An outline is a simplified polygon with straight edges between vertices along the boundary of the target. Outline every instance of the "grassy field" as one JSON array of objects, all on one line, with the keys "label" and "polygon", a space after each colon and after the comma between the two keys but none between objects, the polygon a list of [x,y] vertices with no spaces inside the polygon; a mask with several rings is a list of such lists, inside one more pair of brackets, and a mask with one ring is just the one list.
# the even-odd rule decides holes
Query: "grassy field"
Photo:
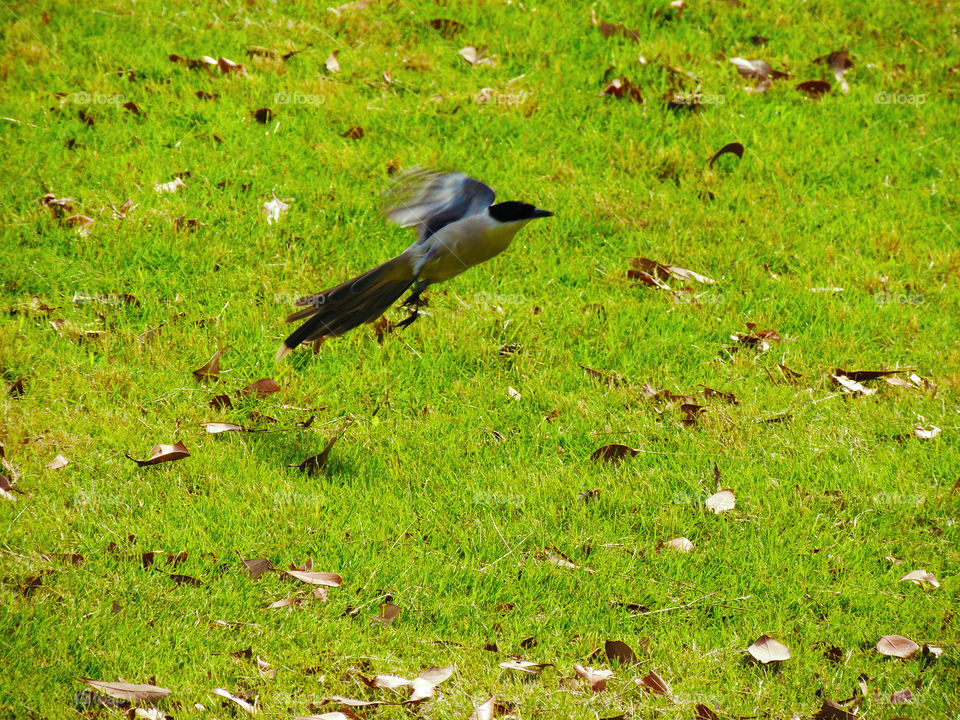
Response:
[{"label": "grassy field", "polygon": [[[361,678],[455,665],[454,675],[422,704],[353,709],[364,717],[466,718],[492,694],[517,718],[811,718],[827,698],[867,719],[960,717],[958,582],[960,295],[957,7],[939,2],[691,2],[679,13],[664,2],[567,3],[379,1],[336,8],[292,3],[116,2],[99,6],[61,1],[2,5],[0,168],[6,181],[0,208],[0,434],[6,459],[0,552],[0,715],[13,718],[67,718],[94,711],[81,678],[151,683],[173,691],[156,705],[173,718],[243,716],[244,710],[209,693],[219,687],[255,702],[261,718],[288,718],[341,709],[331,696],[402,701],[409,692],[367,688]],[[331,286],[403,250],[412,236],[380,219],[379,195],[396,169],[419,165],[464,171],[492,185],[501,199],[525,200],[557,213],[524,229],[507,253],[429,292],[429,317],[380,339],[369,325],[275,365],[292,298]],[[343,577],[323,600],[282,571],[251,578],[239,558],[268,558],[279,571],[306,563]],[[691,269],[716,282],[662,278],[669,291],[628,276],[634,256]],[[885,658],[874,646],[890,633],[944,648],[941,657]],[[729,59],[761,59],[790,74],[759,94]],[[789,661],[753,663],[745,649],[765,633],[790,647]],[[850,392],[830,377],[839,371],[910,370]],[[190,457],[139,468],[154,445],[181,442]],[[574,663],[614,671],[603,692],[575,679]],[[847,93],[821,56],[848,49]],[[736,508],[715,515],[705,503],[721,487],[734,491]],[[596,449],[616,443],[636,450],[618,463],[591,460]],[[606,657],[605,641],[622,639],[636,652],[636,664]],[[499,667],[512,657],[549,664],[538,677]],[[192,373],[224,347],[219,378],[199,382]],[[339,435],[320,473],[295,467]],[[639,88],[642,99],[601,92],[620,76]],[[638,681],[654,670],[669,686],[669,696],[647,692]],[[920,567],[937,577],[937,589],[899,580]],[[206,421],[234,422],[257,432],[206,433]],[[265,377],[280,389],[263,397],[237,391]],[[276,193],[290,208],[269,224],[264,206]],[[491,63],[469,64],[458,51],[486,46]],[[795,86],[826,79],[831,91],[816,99]],[[392,623],[376,620],[387,601],[401,609]],[[687,554],[665,546],[679,536],[693,543]],[[710,157],[736,140],[745,153]],[[765,343],[733,337],[771,329]],[[678,92],[696,107],[669,105]],[[223,393],[232,407],[210,406]]]}]

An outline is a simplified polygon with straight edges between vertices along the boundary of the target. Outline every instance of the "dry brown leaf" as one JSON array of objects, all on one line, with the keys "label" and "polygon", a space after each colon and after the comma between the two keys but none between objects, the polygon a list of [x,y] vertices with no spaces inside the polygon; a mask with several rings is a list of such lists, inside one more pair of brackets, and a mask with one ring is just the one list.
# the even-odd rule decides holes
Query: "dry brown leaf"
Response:
[{"label": "dry brown leaf", "polygon": [[241,556],[240,559],[251,579],[256,579],[263,574],[273,570],[274,566],[270,560],[265,558],[245,559]]},{"label": "dry brown leaf", "polygon": [[263,209],[266,214],[266,218],[269,225],[279,220],[282,214],[289,210],[290,206],[288,203],[293,201],[289,198],[284,201],[277,197],[275,191],[272,190],[272,200],[268,201],[263,204]]},{"label": "dry brown leaf", "polygon": [[488,56],[486,47],[478,49],[473,46],[466,46],[459,51],[459,55],[472,66],[485,66],[494,67],[496,64],[495,56]]},{"label": "dry brown leaf", "polygon": [[358,140],[363,138],[365,133],[362,127],[358,126],[352,126],[342,133],[341,137],[354,140]]},{"label": "dry brown leaf", "polygon": [[459,21],[443,18],[430,19],[427,24],[438,32],[443,38],[448,39],[461,32],[465,29],[465,25]]},{"label": "dry brown leaf", "polygon": [[725,154],[733,154],[742,159],[744,152],[744,146],[739,142],[735,141],[727,144],[722,147],[712,155],[709,162],[711,168],[717,159]]},{"label": "dry brown leaf", "polygon": [[410,681],[411,694],[405,703],[415,703],[433,696],[437,687],[442,683],[451,677],[454,671],[454,665],[443,667],[435,667],[429,668],[421,672],[417,677]]},{"label": "dry brown leaf", "polygon": [[770,342],[780,342],[781,338],[776,330],[771,329],[763,330],[756,330],[756,323],[746,322],[749,333],[738,333],[731,336],[733,339],[746,346],[758,349],[762,352],[766,351],[771,347]]},{"label": "dry brown leaf", "polygon": [[124,455],[141,467],[178,460],[190,456],[190,453],[182,441],[171,445],[157,445],[152,448],[148,458],[144,460],[137,460],[128,454]]},{"label": "dry brown leaf", "polygon": [[613,79],[599,91],[599,96],[610,95],[617,99],[621,99],[625,97],[635,102],[643,104],[643,97],[640,87],[624,76]]},{"label": "dry brown leaf", "polygon": [[635,456],[641,451],[622,444],[612,444],[599,447],[589,458],[595,462],[618,463],[628,456]]},{"label": "dry brown leaf", "polygon": [[176,193],[179,187],[186,187],[186,185],[179,176],[167,183],[157,184],[154,185],[155,191],[159,193]]},{"label": "dry brown leaf", "polygon": [[683,280],[693,280],[700,283],[707,284],[712,284],[716,281],[708,277],[682,267],[671,265],[667,265],[651,259],[643,257],[635,257],[630,259],[631,267],[647,273],[662,280],[666,280],[672,278]]},{"label": "dry brown leaf", "polygon": [[333,73],[339,73],[341,69],[338,60],[339,50],[333,50],[327,58],[325,62],[325,66],[328,72]]},{"label": "dry brown leaf", "polygon": [[540,675],[544,667],[553,666],[553,663],[538,663],[533,661],[525,660],[519,658],[515,658],[499,663],[499,667],[503,669],[513,670],[532,675]]},{"label": "dry brown leaf", "polygon": [[233,431],[250,432],[248,428],[234,423],[224,422],[204,422],[200,424],[208,434],[216,434]]},{"label": "dry brown leaf", "polygon": [[693,550],[693,545],[691,541],[685,537],[680,536],[663,544],[665,548],[677,551],[683,553],[687,553]]},{"label": "dry brown leaf", "polygon": [[796,90],[806,93],[811,99],[819,99],[825,94],[831,92],[831,87],[828,82],[819,80],[811,80],[802,82],[796,86]]},{"label": "dry brown leaf", "polygon": [[220,359],[227,348],[223,348],[216,351],[209,361],[199,368],[193,371],[193,375],[198,382],[203,382],[209,380],[215,381],[219,379],[220,371],[221,373]]},{"label": "dry brown leaf", "polygon": [[634,681],[646,690],[657,696],[663,696],[670,697],[670,691],[668,686],[656,672],[651,670],[647,675],[640,679]]},{"label": "dry brown leaf", "polygon": [[374,618],[375,621],[385,626],[391,624],[400,615],[401,608],[393,603],[387,602],[382,605],[380,615]]},{"label": "dry brown leaf", "polygon": [[914,436],[919,439],[932,439],[938,436],[941,432],[940,428],[932,424],[925,427],[915,427],[913,431]]},{"label": "dry brown leaf", "polygon": [[604,648],[607,659],[612,662],[618,662],[627,665],[635,665],[638,661],[637,656],[627,643],[619,640],[606,640]]},{"label": "dry brown leaf", "polygon": [[589,683],[593,692],[597,693],[605,690],[607,680],[614,677],[613,671],[608,669],[595,669],[589,665],[585,667],[574,663],[573,668],[577,675]]},{"label": "dry brown leaf", "polygon": [[72,227],[76,226],[77,233],[83,236],[87,236],[89,234],[90,228],[95,221],[93,218],[77,214],[67,218],[64,222],[69,226]]},{"label": "dry brown leaf", "polygon": [[330,587],[340,587],[342,584],[342,579],[340,575],[334,573],[322,572],[310,572],[295,570],[285,570],[286,574],[305,583]]},{"label": "dry brown leaf", "polygon": [[210,691],[210,694],[229,700],[233,702],[251,716],[255,716],[257,712],[256,700],[254,704],[249,703],[246,699],[232,694],[223,688],[216,688]]},{"label": "dry brown leaf", "polygon": [[268,609],[280,609],[295,606],[302,602],[304,599],[297,597],[292,598],[282,599],[274,602],[267,606]]},{"label": "dry brown leaf", "polygon": [[880,638],[876,646],[879,653],[883,655],[905,659],[912,658],[921,647],[915,642],[901,635],[887,635]]},{"label": "dry brown leaf", "polygon": [[913,698],[913,694],[909,688],[905,688],[892,693],[890,697],[890,703],[893,705],[899,705],[911,702]]},{"label": "dry brown leaf", "polygon": [[269,378],[263,378],[243,388],[239,391],[240,395],[246,397],[246,396],[255,395],[259,398],[264,398],[273,393],[279,392],[281,388],[277,382]]},{"label": "dry brown leaf", "polygon": [[939,588],[940,586],[935,576],[924,569],[918,569],[906,574],[900,578],[900,582],[908,581],[912,582],[921,587],[927,586],[933,589]]},{"label": "dry brown leaf", "polygon": [[55,470],[60,469],[71,462],[65,457],[61,454],[58,454],[52,461],[45,466],[48,470]]},{"label": "dry brown leaf", "polygon": [[706,499],[705,504],[707,508],[716,514],[734,509],[735,505],[735,495],[733,491],[729,489],[723,489]]},{"label": "dry brown leaf", "polygon": [[100,681],[82,677],[83,682],[98,691],[111,697],[132,702],[147,702],[157,700],[169,696],[173,691],[150,684],[135,684],[123,682]]},{"label": "dry brown leaf", "polygon": [[857,716],[849,712],[836,702],[825,698],[820,708],[813,716],[813,720],[856,720]]},{"label": "dry brown leaf", "polygon": [[782,662],[790,659],[791,655],[789,648],[778,641],[766,635],[761,635],[754,643],[747,648],[747,651],[754,659],[763,664],[774,662]]},{"label": "dry brown leaf", "polygon": [[327,463],[330,451],[333,446],[339,438],[340,433],[331,437],[327,442],[324,448],[319,454],[308,457],[297,465],[292,465],[289,467],[297,467],[302,471],[310,475],[320,471]]}]

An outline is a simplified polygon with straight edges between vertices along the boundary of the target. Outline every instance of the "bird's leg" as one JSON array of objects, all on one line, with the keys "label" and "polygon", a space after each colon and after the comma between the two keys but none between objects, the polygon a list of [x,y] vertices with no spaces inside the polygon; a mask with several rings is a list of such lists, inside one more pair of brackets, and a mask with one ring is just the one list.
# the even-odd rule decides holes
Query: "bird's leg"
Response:
[{"label": "bird's leg", "polygon": [[419,308],[427,303],[421,296],[429,284],[423,281],[417,281],[410,295],[403,301],[402,306],[412,308],[408,317],[396,324],[395,328],[402,328],[408,326],[418,319],[419,315]]}]

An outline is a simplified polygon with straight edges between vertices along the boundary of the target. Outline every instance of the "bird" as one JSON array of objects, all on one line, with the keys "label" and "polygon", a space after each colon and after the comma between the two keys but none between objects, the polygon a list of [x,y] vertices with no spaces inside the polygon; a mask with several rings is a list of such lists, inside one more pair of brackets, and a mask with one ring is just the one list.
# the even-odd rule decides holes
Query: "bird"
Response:
[{"label": "bird", "polygon": [[533,220],[553,216],[552,212],[524,202],[510,201],[495,203],[495,191],[487,185],[461,172],[441,172],[414,167],[400,174],[384,194],[382,214],[396,225],[417,228],[417,239],[399,255],[353,278],[326,290],[297,299],[293,306],[304,308],[287,316],[286,322],[305,321],[285,340],[276,353],[276,361],[280,362],[302,343],[340,336],[364,323],[374,322],[412,286],[411,294],[401,304],[410,309],[408,317],[395,326],[406,327],[415,321],[424,302],[422,294],[431,285],[448,280],[506,250],[518,231]]}]

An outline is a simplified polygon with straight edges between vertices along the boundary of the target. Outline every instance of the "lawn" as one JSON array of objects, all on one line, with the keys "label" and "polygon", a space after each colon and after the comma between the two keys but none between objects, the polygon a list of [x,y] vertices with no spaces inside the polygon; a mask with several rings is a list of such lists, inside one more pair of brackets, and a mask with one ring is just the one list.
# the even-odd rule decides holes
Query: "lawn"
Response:
[{"label": "lawn", "polygon": [[[23,2],[0,7],[0,168],[6,180],[0,208],[0,524],[1,716],[15,718],[121,717],[123,688],[86,685],[83,679],[155,685],[172,692],[138,704],[176,718],[247,716],[237,696],[261,717],[478,718],[959,718],[960,308],[958,213],[960,58],[957,7],[935,2],[689,0],[688,4],[362,1],[334,8],[296,3],[118,3]],[[274,363],[294,298],[332,286],[402,251],[413,235],[382,220],[380,195],[401,168],[460,170],[493,186],[500,200],[524,200],[556,213],[525,228],[503,255],[429,291],[424,316],[410,328],[369,325]],[[178,444],[190,455],[141,467],[155,445]],[[765,634],[790,650],[778,661],[746,649]],[[413,678],[429,667],[450,668],[411,685],[380,676]]]}]

